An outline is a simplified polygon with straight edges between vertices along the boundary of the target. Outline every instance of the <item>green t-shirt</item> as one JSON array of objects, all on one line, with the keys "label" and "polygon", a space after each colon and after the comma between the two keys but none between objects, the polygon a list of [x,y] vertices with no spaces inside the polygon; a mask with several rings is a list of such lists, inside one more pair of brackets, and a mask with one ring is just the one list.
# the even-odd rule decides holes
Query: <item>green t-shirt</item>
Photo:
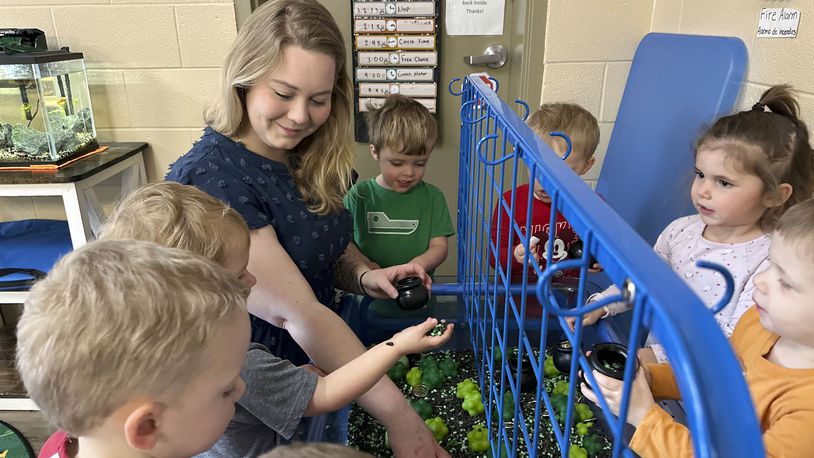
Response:
[{"label": "green t-shirt", "polygon": [[432,238],[443,236],[452,236],[454,232],[445,199],[440,189],[422,181],[404,194],[380,187],[375,178],[356,183],[349,191],[344,200],[345,206],[349,211],[353,220],[355,242],[362,253],[382,267],[388,267],[408,262],[426,251]]}]

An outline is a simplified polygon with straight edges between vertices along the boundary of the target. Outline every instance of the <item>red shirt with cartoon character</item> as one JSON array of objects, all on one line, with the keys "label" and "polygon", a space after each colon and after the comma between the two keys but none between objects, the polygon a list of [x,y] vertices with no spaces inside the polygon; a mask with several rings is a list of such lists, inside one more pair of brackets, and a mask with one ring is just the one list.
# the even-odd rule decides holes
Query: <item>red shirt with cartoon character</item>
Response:
[{"label": "red shirt with cartoon character", "polygon": [[[515,211],[515,222],[520,226],[520,231],[524,236],[529,232],[540,240],[536,249],[539,256],[541,270],[545,269],[548,254],[546,250],[549,235],[551,204],[532,197],[531,215],[527,213],[530,186],[526,184],[516,188],[515,195],[516,206]],[[513,258],[514,247],[519,244],[520,240],[510,224],[508,212],[504,209],[502,212],[500,233],[498,233],[498,224],[499,206],[495,206],[492,217],[491,238],[498,248],[498,261],[505,270],[508,266],[507,260],[511,261],[511,277],[512,283],[518,283],[522,281],[522,266]],[[556,216],[556,224],[555,237],[553,245],[552,260],[556,262],[568,259],[568,250],[575,242],[579,241],[579,237],[565,218],[558,212]],[[504,193],[503,198],[506,204],[511,209],[511,190]],[[536,282],[537,276],[534,270],[529,268],[529,283]],[[571,270],[563,273],[569,276],[578,276],[578,270]],[[489,255],[491,265],[495,268],[495,260]]]}]

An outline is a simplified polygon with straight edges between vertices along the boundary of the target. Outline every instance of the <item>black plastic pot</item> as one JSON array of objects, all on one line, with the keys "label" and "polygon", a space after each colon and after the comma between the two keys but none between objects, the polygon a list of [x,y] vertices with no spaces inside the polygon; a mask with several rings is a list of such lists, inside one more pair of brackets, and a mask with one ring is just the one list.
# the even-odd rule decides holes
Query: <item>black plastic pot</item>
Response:
[{"label": "black plastic pot", "polygon": [[[598,372],[609,377],[619,380],[623,380],[624,376],[624,370],[628,355],[627,348],[621,344],[610,342],[595,344],[588,358],[588,362],[591,367]],[[634,375],[638,369],[638,358],[634,363]],[[582,375],[581,382],[586,384],[590,389],[590,385]]]},{"label": "black plastic pot", "polygon": [[[520,391],[526,393],[534,392],[537,386],[536,379],[534,375],[530,360],[527,355],[523,355],[522,363],[520,385]],[[509,358],[506,359],[511,372],[510,376],[514,378],[517,371],[517,355],[511,351]]]},{"label": "black plastic pot", "polygon": [[[568,259],[580,259],[583,255],[584,249],[584,245],[582,241],[578,240],[570,245],[568,249]],[[589,267],[592,267],[598,261],[592,256],[590,256]]]},{"label": "black plastic pot", "polygon": [[550,352],[552,356],[554,367],[562,373],[569,373],[571,365],[572,347],[568,339],[561,340],[550,348]]},{"label": "black plastic pot", "polygon": [[429,299],[429,293],[419,277],[407,277],[397,282],[396,287],[398,294],[397,303],[400,308],[404,310],[416,310],[426,305]]}]

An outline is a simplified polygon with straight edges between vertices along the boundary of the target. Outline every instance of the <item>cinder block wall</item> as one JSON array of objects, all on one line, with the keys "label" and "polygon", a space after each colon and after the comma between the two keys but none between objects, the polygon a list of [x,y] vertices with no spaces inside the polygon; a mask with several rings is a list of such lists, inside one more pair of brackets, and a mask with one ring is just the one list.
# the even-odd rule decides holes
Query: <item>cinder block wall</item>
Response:
[{"label": "cinder block wall", "polygon": [[[101,139],[121,141],[148,141],[152,146],[146,157],[149,179],[160,180],[168,164],[184,152],[200,134],[203,104],[218,82],[218,68],[236,33],[234,3],[229,0],[0,0],[0,27],[36,27],[46,31],[51,47],[67,46],[86,55],[97,124]],[[593,185],[601,168],[635,49],[640,39],[649,31],[738,36],[746,43],[750,56],[746,82],[738,103],[740,108],[750,108],[760,93],[772,84],[788,82],[801,91],[803,119],[814,127],[814,72],[809,64],[814,61],[814,8],[809,0],[548,0],[544,76],[541,101],[572,101],[582,104],[599,118],[602,138],[597,153],[597,163],[585,178]],[[755,39],[759,10],[763,7],[790,7],[803,12],[797,39]],[[52,199],[0,199],[0,220],[40,217],[62,218],[61,207]]]},{"label": "cinder block wall", "polygon": [[[741,38],[747,46],[749,57],[749,69],[738,103],[739,109],[746,109],[752,106],[763,91],[773,84],[789,83],[799,90],[803,118],[809,126],[814,126],[814,69],[810,66],[814,59],[814,3],[805,0],[548,0],[542,102],[567,101],[579,103],[595,114],[600,123],[601,140],[597,153],[597,163],[584,178],[593,186],[600,171],[637,44],[647,32],[657,32],[733,36]],[[759,11],[764,8],[797,8],[802,14],[797,38],[787,39],[756,38]]]},{"label": "cinder block wall", "polygon": [[596,116],[599,122],[601,137],[596,153],[596,164],[583,178],[594,187],[599,174],[636,47],[643,36],[649,32],[654,0],[549,0],[547,19],[542,98],[541,102],[572,102],[580,104]]},{"label": "cinder block wall", "polygon": [[[737,107],[741,110],[749,109],[766,89],[775,84],[788,83],[798,90],[803,119],[811,130],[814,126],[814,31],[814,3],[809,0],[655,0],[651,30],[659,32],[710,35],[736,36],[743,40],[748,50],[749,64],[745,82],[739,98]],[[794,8],[801,12],[797,38],[757,38],[758,15],[762,8]]]},{"label": "cinder block wall", "polygon": [[[151,145],[145,157],[148,177],[151,181],[161,180],[170,162],[188,150],[194,140],[199,137],[203,126],[202,107],[218,86],[220,66],[236,34],[234,2],[230,0],[0,0],[0,27],[31,27],[45,30],[51,50],[68,45],[72,51],[84,52],[98,134],[102,141],[146,141]],[[49,198],[15,198],[0,200],[0,221],[35,217],[62,219],[64,214],[58,200]]]}]

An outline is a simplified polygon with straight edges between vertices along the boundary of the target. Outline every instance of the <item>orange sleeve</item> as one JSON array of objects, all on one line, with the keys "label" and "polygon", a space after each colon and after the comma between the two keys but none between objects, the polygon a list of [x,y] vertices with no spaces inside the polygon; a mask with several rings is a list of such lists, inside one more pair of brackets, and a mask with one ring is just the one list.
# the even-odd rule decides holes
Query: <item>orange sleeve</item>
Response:
[{"label": "orange sleeve", "polygon": [[671,366],[668,364],[646,364],[645,366],[650,375],[650,385],[653,396],[656,400],[672,399],[681,400],[681,395],[677,386]]},{"label": "orange sleeve", "polygon": [[629,445],[630,449],[642,457],[649,458],[664,458],[687,457],[693,456],[693,448],[689,431],[685,426],[678,423],[667,413],[657,405],[654,405],[639,425],[632,438]]},{"label": "orange sleeve", "polygon": [[763,434],[763,441],[767,457],[809,457],[814,449],[814,435],[809,433],[811,426],[814,422],[814,410],[810,409],[813,405],[804,410],[800,410],[783,416],[770,426]]},{"label": "orange sleeve", "polygon": [[[630,449],[645,458],[655,458],[690,457],[694,455],[690,432],[685,426],[674,421],[672,417],[655,404],[647,414],[636,430],[629,445]],[[814,435],[806,434],[814,420],[814,409],[801,410],[794,413],[785,415],[764,432],[762,436],[767,457],[809,457],[814,449]]]}]

